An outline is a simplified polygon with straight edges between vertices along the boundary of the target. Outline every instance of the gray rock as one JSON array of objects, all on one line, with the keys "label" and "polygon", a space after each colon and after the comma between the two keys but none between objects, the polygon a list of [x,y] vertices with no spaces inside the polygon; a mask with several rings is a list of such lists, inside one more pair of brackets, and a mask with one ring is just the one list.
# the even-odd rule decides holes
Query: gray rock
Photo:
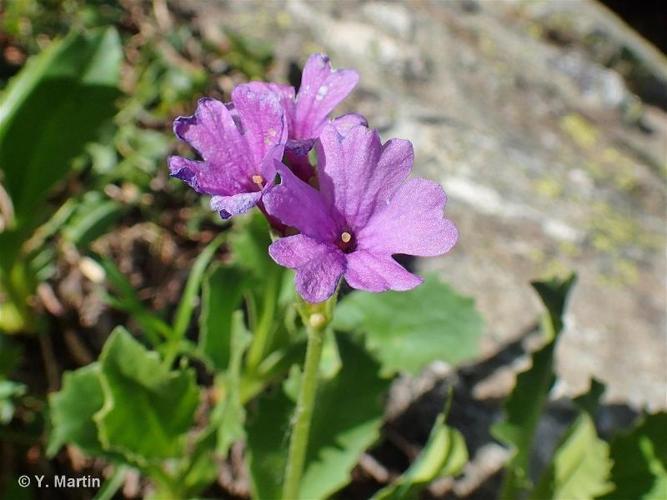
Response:
[{"label": "gray rock", "polygon": [[[608,383],[607,400],[654,408],[667,408],[666,230],[667,116],[658,99],[667,70],[664,57],[594,1],[510,2],[307,2],[295,0],[284,2],[193,2],[197,22],[215,31],[222,25],[275,43],[277,77],[282,79],[287,62],[316,50],[327,50],[337,67],[355,67],[361,73],[361,85],[340,111],[359,110],[387,137],[401,136],[415,142],[417,174],[439,180],[449,195],[447,214],[459,225],[461,240],[449,256],[419,261],[419,270],[436,272],[463,292],[473,296],[489,324],[482,350],[489,356],[534,323],[542,309],[528,282],[545,275],[576,270],[580,277],[572,299],[567,328],[558,351],[559,390],[570,396],[585,390],[592,375]],[[605,66],[608,54],[632,52],[633,56],[624,69]],[[645,75],[653,94],[642,91],[636,75]]]}]

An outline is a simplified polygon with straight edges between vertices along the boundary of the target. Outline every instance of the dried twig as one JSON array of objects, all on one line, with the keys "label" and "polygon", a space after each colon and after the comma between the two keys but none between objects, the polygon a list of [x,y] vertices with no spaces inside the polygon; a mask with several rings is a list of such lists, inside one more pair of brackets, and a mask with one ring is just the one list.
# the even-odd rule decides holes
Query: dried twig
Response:
[{"label": "dried twig", "polygon": [[173,28],[173,22],[166,0],[154,0],[152,1],[154,15],[161,32],[170,32]]},{"label": "dried twig", "polygon": [[57,391],[60,387],[60,370],[53,352],[53,347],[50,336],[47,334],[37,334],[47,377],[49,392]]},{"label": "dried twig", "polygon": [[55,293],[52,287],[47,282],[41,282],[37,288],[37,295],[48,312],[54,316],[59,317],[64,314],[64,308]]},{"label": "dried twig", "polygon": [[385,484],[389,482],[391,478],[391,475],[387,469],[371,455],[365,452],[361,457],[359,463],[359,467],[369,476],[377,482],[381,484]]},{"label": "dried twig", "polygon": [[85,366],[93,362],[96,359],[90,351],[73,330],[68,329],[64,331],[64,340],[69,350],[73,357],[80,366]]}]

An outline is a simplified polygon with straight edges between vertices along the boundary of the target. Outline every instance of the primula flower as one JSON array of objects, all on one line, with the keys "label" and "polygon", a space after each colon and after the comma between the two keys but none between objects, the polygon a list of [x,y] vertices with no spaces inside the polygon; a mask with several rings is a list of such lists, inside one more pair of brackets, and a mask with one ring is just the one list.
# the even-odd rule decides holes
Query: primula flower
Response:
[{"label": "primula flower", "polygon": [[212,98],[201,99],[193,116],[179,117],[174,122],[174,132],[178,138],[192,146],[201,155],[202,161],[173,156],[169,158],[170,174],[184,181],[198,192],[213,195],[211,205],[224,219],[245,212],[257,204],[263,195],[273,184],[276,175],[274,160],[282,158],[287,135],[287,125],[284,111],[276,94],[260,83],[250,83],[237,86],[232,92],[231,103],[226,105]]},{"label": "primula flower", "polygon": [[[313,173],[307,158],[307,154],[327,123],[329,115],[338,104],[351,92],[358,82],[359,77],[356,71],[348,69],[332,70],[329,58],[323,54],[312,54],[304,66],[299,92],[295,94],[295,88],[289,85],[270,83],[264,84],[279,96],[286,115],[288,126],[288,141],[286,147],[286,156],[289,164],[300,178],[307,180]],[[347,127],[360,124],[368,125],[364,117],[354,112],[334,120],[337,126]]]},{"label": "primula flower", "polygon": [[382,145],[377,131],[362,126],[352,127],[344,137],[332,124],[323,128],[317,145],[319,191],[299,179],[283,165],[278,166],[281,183],[269,192],[264,200],[266,210],[285,224],[299,230],[300,234],[279,239],[269,246],[270,256],[279,264],[296,270],[296,289],[305,300],[314,303],[324,301],[335,292],[339,280],[343,275],[350,287],[375,292],[410,289],[420,284],[422,279],[406,270],[393,259],[393,254],[406,254],[418,256],[436,256],[450,251],[457,239],[457,229],[451,221],[443,217],[446,196],[441,186],[434,182],[419,178],[407,179],[413,164],[413,150],[410,142],[395,138]]}]

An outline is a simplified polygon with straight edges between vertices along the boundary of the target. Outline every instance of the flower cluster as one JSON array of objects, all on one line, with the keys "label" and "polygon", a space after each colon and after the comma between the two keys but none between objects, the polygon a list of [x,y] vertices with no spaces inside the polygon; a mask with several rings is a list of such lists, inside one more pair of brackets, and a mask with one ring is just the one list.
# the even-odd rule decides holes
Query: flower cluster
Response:
[{"label": "flower cluster", "polygon": [[[314,303],[324,301],[334,294],[342,276],[351,287],[374,292],[411,289],[420,284],[421,278],[409,272],[394,260],[393,255],[433,256],[447,253],[454,245],[458,236],[455,224],[442,216],[447,197],[439,184],[420,178],[408,179],[413,163],[413,148],[408,140],[392,139],[383,144],[377,131],[369,128],[364,116],[353,113],[330,119],[331,111],[357,86],[358,74],[351,70],[333,70],[326,55],[314,54],[306,62],[298,93],[293,87],[274,83],[253,82],[236,86],[228,104],[207,98],[200,100],[194,116],[176,118],[174,125],[175,135],[199,152],[200,160],[191,160],[176,156],[169,158],[170,174],[183,180],[198,192],[212,195],[211,205],[224,219],[243,213],[256,205],[264,212],[282,237],[270,244],[269,253],[278,264],[296,270],[296,290],[306,301]],[[316,152],[316,165],[310,165],[309,152]]]}]

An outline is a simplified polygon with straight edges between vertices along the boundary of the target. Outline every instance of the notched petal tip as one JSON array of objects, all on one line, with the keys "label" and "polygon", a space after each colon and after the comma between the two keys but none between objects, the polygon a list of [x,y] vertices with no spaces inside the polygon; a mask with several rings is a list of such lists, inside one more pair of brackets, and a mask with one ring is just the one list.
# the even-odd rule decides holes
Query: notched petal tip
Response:
[{"label": "notched petal tip", "polygon": [[353,88],[359,82],[359,75],[357,71],[349,68],[340,68],[336,69],[332,67],[330,57],[323,53],[314,53],[309,57],[304,66],[304,74],[307,69],[314,69],[318,71],[326,70],[331,74],[335,73],[338,77],[342,77],[346,79]]},{"label": "notched petal tip", "polygon": [[193,115],[179,116],[174,119],[172,128],[173,132],[177,137],[181,141],[189,144],[191,142],[185,137],[190,127],[200,125],[206,118],[202,115],[207,112],[214,113],[221,108],[219,107],[225,108],[225,104],[213,98],[207,97],[203,97],[197,100],[197,106]]},{"label": "notched petal tip", "polygon": [[190,160],[179,156],[170,156],[168,159],[168,165],[170,173],[170,176],[181,180],[185,182],[193,188],[194,190],[199,192],[199,188],[197,180],[197,169],[200,168],[200,163],[194,160]]},{"label": "notched petal tip", "polygon": [[330,66],[330,60],[329,56],[323,53],[314,53],[309,56],[305,65],[306,67],[312,64],[314,65],[318,65],[319,68],[323,68],[325,66]]},{"label": "notched petal tip", "polygon": [[304,67],[300,87],[295,99],[295,111],[293,129],[289,134],[294,138],[315,138],[319,136],[323,126],[327,121],[328,116],[333,110],[352,90],[358,84],[359,76],[355,71],[347,69],[333,69],[327,56],[320,54],[314,54],[309,57]]},{"label": "notched petal tip", "polygon": [[188,128],[196,123],[196,119],[194,115],[188,116],[179,116],[174,119],[172,127],[173,132],[178,139],[183,142],[188,143],[188,141],[184,138]]},{"label": "notched petal tip", "polygon": [[336,129],[340,136],[346,136],[350,131],[356,127],[368,127],[368,121],[364,116],[358,113],[347,113],[349,114],[342,115],[334,119],[330,122]]}]

